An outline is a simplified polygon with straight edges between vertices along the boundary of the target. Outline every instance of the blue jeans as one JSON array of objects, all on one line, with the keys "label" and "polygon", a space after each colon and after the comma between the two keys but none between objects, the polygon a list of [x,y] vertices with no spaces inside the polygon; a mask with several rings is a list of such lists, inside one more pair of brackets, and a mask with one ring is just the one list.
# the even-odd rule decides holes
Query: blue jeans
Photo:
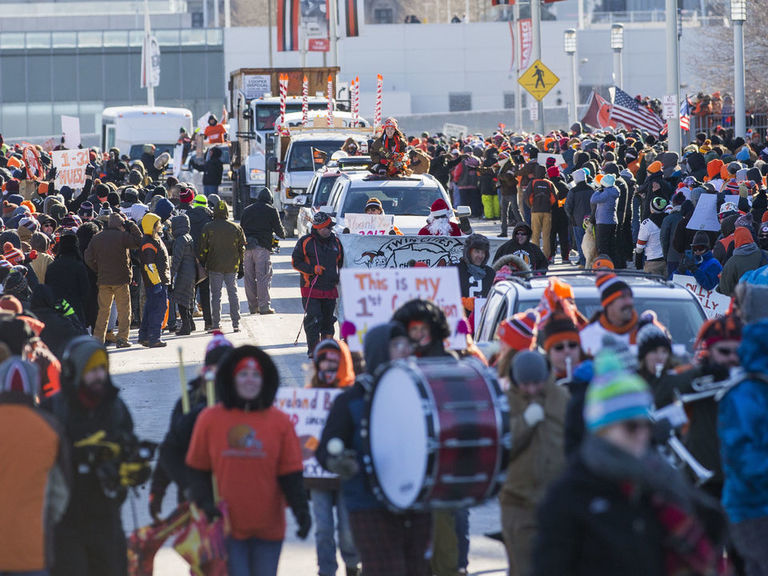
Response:
[{"label": "blue jeans", "polygon": [[584,266],[586,263],[585,257],[582,250],[582,243],[585,233],[583,226],[572,226],[572,228],[574,239],[579,256],[578,264]]},{"label": "blue jeans", "polygon": [[161,336],[162,324],[165,316],[167,305],[167,287],[161,284],[153,286],[148,284],[145,286],[146,296],[145,305],[138,336],[140,341],[148,341],[152,343],[159,341]]},{"label": "blue jeans", "polygon": [[470,542],[469,537],[469,516],[470,512],[469,508],[455,510],[455,527],[458,545],[458,569],[466,569],[468,566],[468,558]]},{"label": "blue jeans", "polygon": [[336,556],[336,543],[334,539],[334,506],[337,511],[337,530],[339,547],[343,561],[347,567],[357,567],[360,559],[354,544],[347,511],[339,492],[335,490],[313,490],[311,492],[311,502],[315,525],[315,540],[319,574],[328,575],[335,575],[338,567]]},{"label": "blue jeans", "polygon": [[203,187],[204,193],[206,196],[210,196],[212,194],[218,194],[218,190],[219,186],[217,185],[204,185]]},{"label": "blue jeans", "polygon": [[226,542],[228,557],[228,568],[229,576],[276,576],[283,541],[269,541],[256,538],[252,538],[245,540],[240,540],[233,538],[228,538]]}]

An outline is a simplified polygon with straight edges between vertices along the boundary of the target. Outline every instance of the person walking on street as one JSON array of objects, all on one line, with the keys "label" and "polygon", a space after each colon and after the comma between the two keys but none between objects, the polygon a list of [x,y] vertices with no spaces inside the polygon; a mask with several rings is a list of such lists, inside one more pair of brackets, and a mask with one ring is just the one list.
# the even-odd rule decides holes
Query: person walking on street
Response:
[{"label": "person walking on street", "polygon": [[212,330],[220,330],[221,310],[221,299],[222,285],[226,286],[229,303],[229,312],[234,332],[239,332],[239,323],[240,319],[239,300],[237,293],[237,275],[242,265],[246,241],[242,228],[237,224],[228,220],[229,213],[227,205],[223,200],[218,202],[213,214],[213,221],[205,225],[202,231],[198,255],[200,262],[207,269],[211,292]]},{"label": "person walking on street", "polygon": [[[186,212],[190,222],[190,234],[193,240],[196,258],[199,251],[203,227],[213,220],[213,214],[208,205],[207,196],[200,194],[194,197],[191,208]],[[204,328],[207,332],[212,326],[210,292],[210,282],[208,277],[197,284],[196,289],[199,300],[204,322]]]},{"label": "person walking on street", "polygon": [[96,273],[98,289],[98,313],[93,335],[100,342],[104,342],[113,301],[116,303],[118,315],[118,327],[117,348],[125,348],[131,346],[128,340],[131,321],[131,304],[130,295],[131,269],[130,250],[139,248],[142,235],[138,227],[133,221],[125,219],[121,213],[113,213],[108,218],[107,227],[92,238],[84,254],[85,263]]},{"label": "person walking on street", "polygon": [[497,174],[499,185],[498,193],[500,206],[501,230],[499,237],[507,237],[509,224],[515,227],[522,219],[517,202],[518,188],[518,167],[516,161],[522,158],[518,155],[510,156],[508,152],[502,152],[499,156],[499,166]]},{"label": "person walking on street", "polygon": [[591,215],[591,207],[590,203],[593,190],[586,182],[586,174],[583,169],[579,169],[572,172],[572,178],[575,186],[568,191],[564,207],[566,213],[569,219],[575,242],[579,255],[578,265],[583,268],[586,264],[586,258],[582,248],[582,243],[585,233],[584,220]]},{"label": "person walking on street", "polygon": [[222,180],[223,174],[223,164],[221,160],[222,152],[219,147],[212,147],[209,153],[209,158],[205,161],[203,180],[203,186],[205,195],[218,194],[218,190]]},{"label": "person walking on street", "polygon": [[142,268],[142,277],[146,298],[138,338],[140,344],[147,347],[163,347],[168,344],[160,339],[163,324],[168,307],[168,287],[171,281],[169,270],[168,254],[164,244],[160,237],[161,225],[160,217],[151,212],[144,215],[141,222],[144,233],[141,244],[140,253]]},{"label": "person walking on street", "polygon": [[311,232],[298,240],[292,254],[292,267],[301,273],[301,297],[305,313],[303,323],[307,339],[308,357],[312,356],[315,347],[320,340],[333,337],[336,318],[334,314],[338,295],[338,285],[340,278],[340,269],[343,263],[344,255],[341,243],[332,230],[333,221],[325,212],[319,211],[314,216]]},{"label": "person walking on street", "polygon": [[596,190],[591,197],[591,204],[595,205],[595,229],[598,253],[609,255],[615,264],[617,260],[615,245],[615,237],[617,226],[616,204],[620,193],[615,186],[615,176],[611,174],[605,174],[600,182],[601,189]]},{"label": "person walking on street", "polygon": [[195,262],[196,254],[193,240],[189,233],[190,225],[187,215],[183,213],[171,219],[172,234],[174,238],[172,253],[170,274],[173,299],[178,307],[181,321],[181,325],[176,335],[189,335],[195,328],[192,312],[194,304],[196,273],[196,266]]},{"label": "person walking on street", "polygon": [[246,248],[243,265],[245,290],[250,313],[272,314],[276,311],[271,306],[270,292],[272,276],[271,254],[273,235],[285,239],[286,233],[276,209],[273,205],[273,198],[270,190],[266,187],[261,189],[257,196],[256,201],[244,210],[240,221],[246,240]]},{"label": "person walking on street", "polygon": [[552,209],[557,201],[553,184],[547,178],[538,178],[531,181],[525,190],[526,201],[531,210],[531,221],[532,233],[531,242],[539,246],[545,257],[548,261],[551,254],[550,240],[552,220]]},{"label": "person walking on street", "polygon": [[661,227],[665,216],[666,200],[660,197],[656,197],[651,201],[649,217],[641,222],[638,234],[637,243],[635,250],[635,268],[649,274],[655,274],[666,278],[667,267],[664,259],[662,246],[660,238]]}]

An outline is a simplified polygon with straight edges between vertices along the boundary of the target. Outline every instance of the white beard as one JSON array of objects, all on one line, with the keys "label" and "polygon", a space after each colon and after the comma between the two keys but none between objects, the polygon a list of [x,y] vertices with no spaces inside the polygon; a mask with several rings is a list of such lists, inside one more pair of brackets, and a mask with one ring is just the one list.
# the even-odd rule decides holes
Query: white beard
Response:
[{"label": "white beard", "polygon": [[452,231],[450,220],[445,217],[432,218],[430,222],[428,217],[428,225],[427,227],[431,235],[442,236],[450,236]]}]

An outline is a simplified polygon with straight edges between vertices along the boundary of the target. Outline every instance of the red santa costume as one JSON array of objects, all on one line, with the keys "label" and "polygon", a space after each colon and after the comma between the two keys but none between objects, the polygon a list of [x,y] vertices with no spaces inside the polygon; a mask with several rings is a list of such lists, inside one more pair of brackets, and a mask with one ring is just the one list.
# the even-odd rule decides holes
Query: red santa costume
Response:
[{"label": "red santa costume", "polygon": [[442,199],[437,199],[432,204],[430,210],[430,214],[427,219],[427,225],[422,228],[417,235],[446,236],[463,236],[458,224],[450,221],[451,210],[449,208],[447,203]]}]

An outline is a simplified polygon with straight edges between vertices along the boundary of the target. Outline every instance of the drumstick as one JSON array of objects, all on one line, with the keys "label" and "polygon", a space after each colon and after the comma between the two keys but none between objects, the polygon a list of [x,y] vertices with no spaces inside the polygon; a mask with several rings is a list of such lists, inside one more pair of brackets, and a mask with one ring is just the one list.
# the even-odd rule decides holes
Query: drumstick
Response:
[{"label": "drumstick", "polygon": [[190,401],[183,360],[182,347],[178,346],[179,368],[179,372],[181,391],[182,410],[183,414],[188,414],[190,411]]},{"label": "drumstick", "polygon": [[328,454],[332,456],[339,456],[343,453],[344,449],[344,444],[342,440],[336,437],[329,439],[326,446]]}]

